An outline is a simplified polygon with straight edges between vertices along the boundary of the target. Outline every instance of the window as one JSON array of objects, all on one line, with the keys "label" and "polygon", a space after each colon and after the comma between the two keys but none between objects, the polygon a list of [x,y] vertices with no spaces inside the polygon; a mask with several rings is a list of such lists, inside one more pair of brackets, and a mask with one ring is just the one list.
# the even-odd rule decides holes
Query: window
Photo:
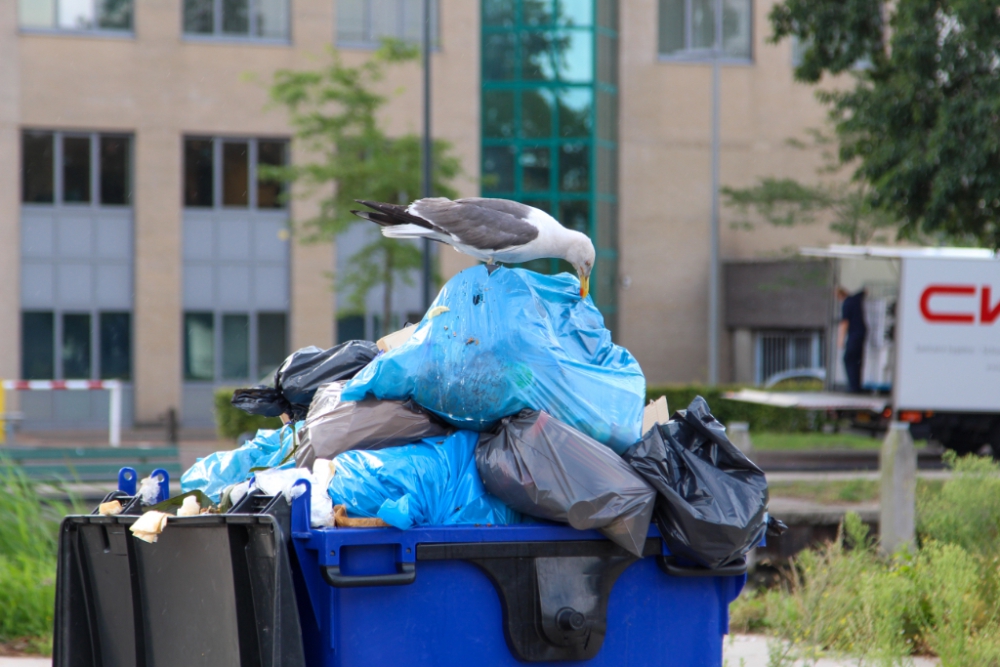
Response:
[{"label": "window", "polygon": [[[260,378],[273,372],[287,356],[287,317],[285,313],[233,313],[189,312],[184,314],[184,379],[192,381],[239,380],[243,381]],[[256,355],[250,355],[255,347]]]},{"label": "window", "polygon": [[[373,48],[378,46],[382,38],[394,38],[416,43],[422,42],[423,30],[423,0],[339,0],[336,5],[336,40],[338,45],[368,48]],[[426,0],[431,2],[431,44],[438,44],[438,0]]]},{"label": "window", "polygon": [[183,0],[183,30],[186,36],[224,37],[287,42],[289,38],[289,0]]},{"label": "window", "polygon": [[[700,60],[713,58],[716,0],[659,0],[658,31],[658,49],[661,57],[676,59],[689,59]],[[723,12],[722,58],[732,60],[750,60],[752,56],[752,0],[722,0]]]},{"label": "window", "polygon": [[19,0],[19,24],[22,29],[54,30],[65,31],[86,31],[90,32],[103,31],[128,32],[132,31],[133,0]]},{"label": "window", "polygon": [[128,380],[131,376],[131,315],[127,312],[76,312],[26,311],[22,314],[22,356],[21,373],[23,379],[115,379]]},{"label": "window", "polygon": [[777,374],[787,371],[809,369],[822,369],[825,365],[825,349],[823,331],[788,332],[784,331],[756,332],[755,340],[756,372],[756,384],[763,384]]},{"label": "window", "polygon": [[114,206],[130,204],[132,192],[131,181],[131,137],[122,135],[24,131],[22,135],[22,202],[29,203]]},{"label": "window", "polygon": [[267,178],[257,166],[280,167],[287,163],[287,141],[275,140],[203,138],[186,138],[184,142],[184,185],[183,198],[185,207],[200,208],[226,207],[231,208],[281,209],[285,207],[284,184]]}]

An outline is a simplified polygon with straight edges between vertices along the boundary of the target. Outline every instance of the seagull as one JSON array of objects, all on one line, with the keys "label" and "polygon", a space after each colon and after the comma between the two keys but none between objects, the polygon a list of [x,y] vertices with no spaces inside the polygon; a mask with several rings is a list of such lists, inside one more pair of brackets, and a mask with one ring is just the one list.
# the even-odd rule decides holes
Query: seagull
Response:
[{"label": "seagull", "polygon": [[581,299],[589,294],[589,279],[595,260],[595,249],[589,238],[583,233],[565,228],[549,214],[539,209],[511,200],[492,198],[466,198],[455,200],[437,197],[416,200],[407,206],[362,200],[355,200],[373,211],[352,211],[355,215],[380,225],[384,236],[391,238],[426,238],[453,246],[456,250],[492,265],[497,262],[520,263],[542,258],[558,258],[566,260],[574,267],[579,277]]}]

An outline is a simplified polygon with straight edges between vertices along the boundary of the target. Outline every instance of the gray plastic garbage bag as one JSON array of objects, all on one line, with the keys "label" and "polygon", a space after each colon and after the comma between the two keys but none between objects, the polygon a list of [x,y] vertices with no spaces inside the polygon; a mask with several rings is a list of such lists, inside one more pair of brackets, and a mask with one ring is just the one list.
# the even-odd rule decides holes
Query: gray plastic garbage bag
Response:
[{"label": "gray plastic garbage bag", "polygon": [[454,429],[439,423],[410,401],[384,401],[369,399],[358,402],[340,400],[343,383],[335,382],[321,386],[314,397],[300,434],[300,446],[296,453],[297,466],[311,468],[316,457],[332,459],[342,452],[358,449],[374,450],[409,444],[428,438],[450,434]]},{"label": "gray plastic garbage bag", "polygon": [[247,413],[273,417],[286,413],[297,421],[305,418],[314,395],[321,385],[336,381],[350,379],[372,361],[378,353],[377,344],[367,341],[354,340],[345,342],[326,350],[313,346],[302,348],[291,354],[275,372],[273,387],[261,386],[235,390],[231,404]]},{"label": "gray plastic garbage bag", "polygon": [[764,473],[727,439],[724,426],[711,415],[707,402],[698,395],[687,409],[676,412],[670,422],[656,425],[622,456],[658,491],[655,518],[661,534],[672,553],[712,569],[735,563],[760,541],[765,532],[768,492]]},{"label": "gray plastic garbage bag", "polygon": [[655,490],[614,452],[590,437],[544,412],[525,410],[513,417],[505,418],[495,433],[481,433],[476,453],[476,464],[487,490],[515,510],[534,517],[567,523],[580,530],[597,529],[614,542],[636,555],[641,555],[655,503]]}]

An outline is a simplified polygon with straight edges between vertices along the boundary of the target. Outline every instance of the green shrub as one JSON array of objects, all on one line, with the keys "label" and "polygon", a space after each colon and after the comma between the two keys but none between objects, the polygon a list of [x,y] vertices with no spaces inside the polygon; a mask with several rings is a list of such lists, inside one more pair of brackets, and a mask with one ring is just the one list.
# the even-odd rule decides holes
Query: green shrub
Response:
[{"label": "green shrub", "polygon": [[231,405],[234,390],[230,388],[220,388],[214,392],[214,411],[218,436],[223,439],[234,440],[243,433],[254,433],[259,429],[276,429],[282,427],[280,418],[270,418],[257,415],[251,415]]},{"label": "green shrub", "polygon": [[827,420],[823,412],[767,406],[722,398],[723,392],[739,390],[737,386],[725,386],[712,387],[700,385],[647,386],[647,401],[666,396],[670,412],[686,408],[696,396],[701,395],[708,403],[714,416],[724,424],[736,421],[748,422],[751,431],[792,432],[820,431]]}]

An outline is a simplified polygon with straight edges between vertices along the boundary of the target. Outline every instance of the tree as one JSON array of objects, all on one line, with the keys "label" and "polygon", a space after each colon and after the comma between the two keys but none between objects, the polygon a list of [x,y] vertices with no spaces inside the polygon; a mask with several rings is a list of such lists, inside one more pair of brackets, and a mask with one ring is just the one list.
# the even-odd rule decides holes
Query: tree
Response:
[{"label": "tree", "polygon": [[[330,62],[320,69],[303,71],[278,70],[269,91],[273,102],[287,109],[297,145],[306,159],[285,166],[261,168],[263,178],[297,184],[299,197],[307,198],[319,197],[317,216],[298,222],[304,242],[330,240],[361,220],[349,212],[359,207],[355,198],[404,203],[418,197],[421,189],[421,140],[413,134],[390,138],[379,124],[378,113],[389,99],[373,89],[383,79],[386,66],[416,58],[416,49],[399,41],[387,39],[373,57],[359,66],[345,66],[336,50],[330,49]],[[421,251],[414,242],[389,239],[374,233],[370,242],[353,255],[335,278],[338,286],[348,290],[348,299],[354,311],[363,311],[367,294],[376,287],[383,286],[382,321],[386,327],[391,321],[393,287],[399,282],[413,284],[412,272],[421,266]],[[438,139],[434,143],[432,190],[436,196],[454,197],[458,195],[448,184],[460,171],[460,162],[450,152],[450,143]]]},{"label": "tree", "polygon": [[772,8],[773,42],[794,35],[805,47],[802,63],[794,71],[799,80],[816,83],[824,76],[850,72],[855,84],[847,90],[820,91],[820,99],[829,105],[838,138],[840,159],[854,168],[854,180],[868,184],[871,207],[901,219],[901,233],[970,238],[995,249],[1000,246],[1000,13],[995,2],[972,0],[784,0]]}]

